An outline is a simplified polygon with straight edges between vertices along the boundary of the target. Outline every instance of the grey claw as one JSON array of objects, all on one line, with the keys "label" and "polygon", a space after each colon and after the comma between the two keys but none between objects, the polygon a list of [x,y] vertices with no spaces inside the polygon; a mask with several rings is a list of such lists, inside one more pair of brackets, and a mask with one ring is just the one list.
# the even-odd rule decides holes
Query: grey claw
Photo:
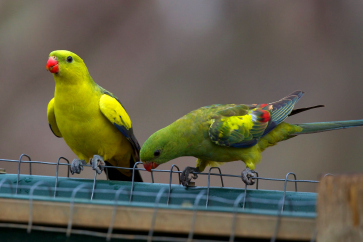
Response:
[{"label": "grey claw", "polygon": [[96,171],[99,174],[101,174],[104,169],[105,164],[106,165],[102,157],[98,155],[94,155],[91,161],[92,169]]},{"label": "grey claw", "polygon": [[252,179],[252,177],[256,177],[256,172],[254,170],[250,170],[250,168],[245,168],[247,169],[243,170],[241,174],[242,180],[246,185],[253,185],[255,183],[255,179]]},{"label": "grey claw", "polygon": [[80,174],[83,169],[83,165],[87,164],[86,163],[84,160],[74,159],[71,164],[70,171],[73,176],[74,174],[75,173]]},{"label": "grey claw", "polygon": [[[199,175],[191,173],[193,172],[200,172],[198,168],[192,167],[186,167],[181,174],[180,181],[183,186],[188,186],[191,180],[193,179],[197,179]],[[189,176],[191,174],[192,174],[192,176],[190,179]]]}]

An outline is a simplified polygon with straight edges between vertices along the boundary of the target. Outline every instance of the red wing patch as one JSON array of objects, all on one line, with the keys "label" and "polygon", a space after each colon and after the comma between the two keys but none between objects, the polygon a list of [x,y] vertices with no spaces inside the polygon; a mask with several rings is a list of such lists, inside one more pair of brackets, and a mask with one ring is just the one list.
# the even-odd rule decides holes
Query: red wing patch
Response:
[{"label": "red wing patch", "polygon": [[261,122],[266,122],[270,121],[270,116],[271,118],[270,112],[269,112],[265,110],[261,110],[261,114],[259,119],[260,119]]}]

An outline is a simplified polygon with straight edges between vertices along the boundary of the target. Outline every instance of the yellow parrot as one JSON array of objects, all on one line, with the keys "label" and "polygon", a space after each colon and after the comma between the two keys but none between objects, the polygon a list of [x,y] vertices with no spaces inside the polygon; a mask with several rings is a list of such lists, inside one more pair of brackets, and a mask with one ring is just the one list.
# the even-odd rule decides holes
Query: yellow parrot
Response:
[{"label": "yellow parrot", "polygon": [[[54,98],[50,100],[47,110],[47,116],[50,128],[56,137],[63,137],[65,141],[78,158],[73,160],[70,169],[72,174],[79,173],[83,170],[83,165],[90,161],[93,169],[99,174],[101,174],[105,165],[110,165],[129,168],[134,166],[134,163],[139,160],[139,154],[140,146],[134,135],[131,120],[121,103],[114,95],[95,83],[90,75],[86,66],[82,59],[74,53],[64,50],[58,50],[50,52],[46,67],[53,75],[55,82],[55,89]],[[115,180],[131,181],[132,177],[132,171],[123,169],[108,169],[108,179]],[[135,171],[134,181],[143,182],[139,172]]]}]

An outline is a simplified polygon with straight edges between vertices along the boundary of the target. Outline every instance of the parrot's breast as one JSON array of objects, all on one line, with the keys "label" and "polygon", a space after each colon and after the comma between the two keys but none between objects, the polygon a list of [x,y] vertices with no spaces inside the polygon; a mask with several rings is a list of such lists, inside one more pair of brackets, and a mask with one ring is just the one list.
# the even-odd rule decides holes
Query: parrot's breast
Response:
[{"label": "parrot's breast", "polygon": [[129,142],[117,129],[111,122],[109,122],[99,109],[99,101],[100,95],[91,95],[86,95],[71,96],[73,97],[71,98],[60,95],[55,96],[55,106],[54,111],[58,127],[66,143],[79,158],[85,160],[87,163],[95,154],[102,156],[105,161],[116,157],[121,160],[129,161],[130,155],[132,152],[132,148]]}]

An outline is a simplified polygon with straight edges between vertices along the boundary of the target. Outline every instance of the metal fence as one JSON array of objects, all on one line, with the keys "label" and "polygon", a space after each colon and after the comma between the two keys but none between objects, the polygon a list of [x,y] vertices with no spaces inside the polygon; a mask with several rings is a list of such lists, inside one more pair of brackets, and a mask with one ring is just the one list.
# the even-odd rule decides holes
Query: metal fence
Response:
[{"label": "metal fence", "polygon": [[[95,173],[92,185],[84,183],[74,187],[59,187],[59,166],[67,167],[69,178],[69,161],[61,156],[56,163],[31,160],[30,156],[22,154],[18,160],[0,159],[0,162],[11,162],[18,166],[16,177],[16,182],[0,176],[0,197],[7,194],[7,197],[24,199],[24,195],[19,190],[28,190],[27,198],[29,203],[29,211],[28,224],[22,224],[6,222],[0,223],[0,227],[9,228],[26,229],[29,234],[34,230],[61,233],[65,233],[67,237],[73,234],[103,237],[108,240],[113,239],[132,239],[150,241],[154,240],[161,241],[207,241],[201,238],[195,240],[196,215],[198,211],[220,208],[225,212],[232,214],[232,221],[228,239],[223,241],[235,241],[236,218],[237,214],[246,212],[249,207],[253,207],[257,204],[267,207],[264,211],[277,217],[274,232],[269,241],[276,241],[281,219],[285,213],[294,216],[293,211],[285,211],[286,206],[298,208],[309,207],[315,208],[316,200],[295,200],[287,199],[287,183],[292,181],[295,185],[295,192],[298,192],[298,183],[318,183],[318,181],[310,180],[297,180],[295,174],[290,172],[282,179],[260,177],[256,176],[256,185],[251,189],[247,185],[232,199],[211,194],[210,177],[215,176],[220,178],[222,189],[229,190],[233,188],[224,188],[223,177],[229,177],[242,178],[237,175],[223,174],[219,167],[211,167],[207,173],[195,173],[199,175],[208,176],[208,185],[196,194],[187,192],[179,193],[173,193],[172,182],[173,174],[177,174],[180,179],[181,170],[174,164],[169,170],[152,170],[151,175],[152,183],[154,183],[154,175],[161,173],[170,173],[169,183],[165,186],[160,187],[159,191],[135,191],[134,174],[136,170],[145,171],[145,169],[136,167],[143,162],[136,162],[133,168],[105,166],[105,170],[114,168],[132,170],[133,177],[130,186],[121,187],[117,190],[105,189],[96,189],[97,181],[97,171]],[[81,198],[77,198],[77,194],[90,194],[86,197],[91,201],[95,202],[107,199],[108,204],[113,206],[113,211],[107,232],[94,231],[87,229],[72,229],[74,202],[82,202]],[[173,205],[170,201],[181,199],[189,199],[191,205],[187,208],[193,211],[189,233],[186,238],[159,235],[155,237],[154,232],[155,223],[159,209]],[[136,205],[142,200],[154,200],[149,204],[154,210],[150,227],[147,235],[139,234],[113,233],[113,229],[117,206],[125,206],[127,199],[130,206]],[[40,199],[64,198],[69,202],[69,219],[67,228],[49,226],[33,225],[33,200]],[[32,175],[32,164],[53,165],[55,169],[54,185],[41,180],[31,185],[20,184],[21,174],[21,167],[24,171],[24,165],[28,165],[29,175]],[[249,190],[258,190],[258,180],[279,181],[284,183],[284,188],[280,196],[273,200],[261,197],[255,198],[247,195]],[[310,235],[310,241],[315,241],[316,231]],[[182,204],[173,204],[178,207],[185,209]],[[99,198],[94,198],[97,193]],[[89,164],[84,167],[91,167]],[[123,201],[119,201],[122,196]]]}]

